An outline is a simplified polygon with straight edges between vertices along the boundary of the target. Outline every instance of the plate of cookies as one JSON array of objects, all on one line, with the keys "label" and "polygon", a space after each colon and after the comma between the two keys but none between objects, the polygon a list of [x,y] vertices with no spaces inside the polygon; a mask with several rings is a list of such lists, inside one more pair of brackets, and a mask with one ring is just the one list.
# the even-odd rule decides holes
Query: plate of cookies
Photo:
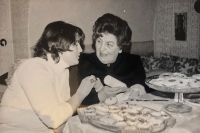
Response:
[{"label": "plate of cookies", "polygon": [[[171,116],[171,115],[164,111],[157,111],[153,109],[137,104],[133,104],[125,101],[123,102],[114,103],[112,99],[113,103],[109,102],[96,104],[92,105],[82,108],[78,108],[77,112],[80,119],[82,123],[87,123],[95,126],[102,129],[115,132],[122,133],[154,133],[163,131],[168,127],[173,127],[176,122],[176,119]],[[114,96],[113,99],[115,98]]]},{"label": "plate of cookies", "polygon": [[155,75],[147,78],[146,79],[145,83],[150,87],[157,90],[165,92],[182,93],[193,93],[200,92],[200,75],[196,74],[189,77],[184,74],[180,73],[175,73],[167,72],[169,73],[164,73],[159,75]]}]

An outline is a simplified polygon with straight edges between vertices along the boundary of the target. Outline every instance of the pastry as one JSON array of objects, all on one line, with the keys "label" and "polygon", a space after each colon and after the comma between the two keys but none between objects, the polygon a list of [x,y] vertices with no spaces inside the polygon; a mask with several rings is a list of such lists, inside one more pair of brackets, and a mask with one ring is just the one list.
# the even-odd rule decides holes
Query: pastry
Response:
[{"label": "pastry", "polygon": [[190,81],[189,86],[194,87],[200,87],[200,81],[194,81],[196,82],[191,82]]},{"label": "pastry", "polygon": [[194,78],[200,80],[200,74],[195,74],[191,76]]},{"label": "pastry", "polygon": [[163,85],[168,86],[166,87],[170,87],[174,86],[180,82],[180,79],[176,77],[170,77],[163,80]]},{"label": "pastry", "polygon": [[106,105],[113,105],[117,103],[117,101],[118,101],[116,97],[112,97],[105,100],[105,102]]},{"label": "pastry", "polygon": [[153,117],[149,119],[149,122],[152,126],[152,132],[157,132],[162,130],[165,129],[166,125],[164,119],[160,117],[155,118],[157,117]]},{"label": "pastry", "polygon": [[[168,123],[169,119],[170,121],[171,116],[163,111],[156,111],[152,109],[145,107],[141,105],[127,103],[117,103],[113,105],[107,105],[107,103],[103,103],[89,106],[85,108],[85,111],[83,111],[82,116],[80,114],[79,118],[82,119],[88,120],[90,124],[92,124],[98,127],[102,128],[106,130],[115,131],[126,133],[143,132],[148,133],[160,131],[165,129],[166,126],[170,126]],[[85,119],[84,117],[81,117],[85,115]],[[79,110],[78,108],[78,112],[80,112]]]},{"label": "pastry", "polygon": [[152,130],[152,127],[150,123],[146,122],[141,122],[137,124],[137,128],[140,130]]},{"label": "pastry", "polygon": [[100,104],[96,105],[93,107],[97,110],[95,110],[96,114],[103,115],[108,115],[109,110],[107,106]]},{"label": "pastry", "polygon": [[164,74],[160,74],[159,77],[161,79],[163,79],[171,77],[173,74],[174,73],[162,73]]}]

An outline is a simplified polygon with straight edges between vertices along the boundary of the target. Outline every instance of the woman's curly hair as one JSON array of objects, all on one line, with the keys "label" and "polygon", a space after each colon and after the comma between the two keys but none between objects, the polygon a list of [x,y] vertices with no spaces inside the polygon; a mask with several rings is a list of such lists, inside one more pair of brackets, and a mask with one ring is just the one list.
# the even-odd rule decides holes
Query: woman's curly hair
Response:
[{"label": "woman's curly hair", "polygon": [[50,53],[53,60],[57,63],[60,61],[59,52],[61,53],[67,51],[72,51],[68,48],[72,45],[75,45],[76,36],[78,35],[80,39],[80,45],[84,47],[83,42],[85,38],[85,36],[83,32],[80,28],[70,24],[66,23],[62,21],[54,21],[56,22],[49,23],[45,28],[42,34],[42,35],[36,44],[34,48],[34,57],[39,57],[43,58],[47,60],[47,53]]},{"label": "woman's curly hair", "polygon": [[103,35],[101,34],[103,33],[108,33],[112,34],[117,38],[118,46],[123,50],[127,48],[130,43],[132,35],[132,32],[127,22],[119,17],[109,13],[105,14],[96,20],[96,21],[93,27],[93,37],[92,35],[93,42],[92,46],[95,50],[95,45],[96,39]]}]

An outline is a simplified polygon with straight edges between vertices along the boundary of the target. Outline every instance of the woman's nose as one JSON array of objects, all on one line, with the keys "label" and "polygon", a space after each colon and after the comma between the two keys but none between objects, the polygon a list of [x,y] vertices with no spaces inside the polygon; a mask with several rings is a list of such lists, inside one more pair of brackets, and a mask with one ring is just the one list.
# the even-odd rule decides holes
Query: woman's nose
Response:
[{"label": "woman's nose", "polygon": [[100,48],[100,51],[104,51],[105,47],[105,44],[102,44]]},{"label": "woman's nose", "polygon": [[80,45],[80,42],[78,45],[78,51],[81,52],[83,51]]}]

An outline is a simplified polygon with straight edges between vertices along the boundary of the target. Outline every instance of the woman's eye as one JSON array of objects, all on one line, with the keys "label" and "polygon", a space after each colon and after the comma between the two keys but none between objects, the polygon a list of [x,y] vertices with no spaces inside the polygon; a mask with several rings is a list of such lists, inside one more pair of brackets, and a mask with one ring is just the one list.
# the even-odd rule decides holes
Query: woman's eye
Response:
[{"label": "woman's eye", "polygon": [[110,47],[113,46],[111,43],[106,44]]},{"label": "woman's eye", "polygon": [[101,40],[98,39],[97,42],[99,44],[101,44]]}]

